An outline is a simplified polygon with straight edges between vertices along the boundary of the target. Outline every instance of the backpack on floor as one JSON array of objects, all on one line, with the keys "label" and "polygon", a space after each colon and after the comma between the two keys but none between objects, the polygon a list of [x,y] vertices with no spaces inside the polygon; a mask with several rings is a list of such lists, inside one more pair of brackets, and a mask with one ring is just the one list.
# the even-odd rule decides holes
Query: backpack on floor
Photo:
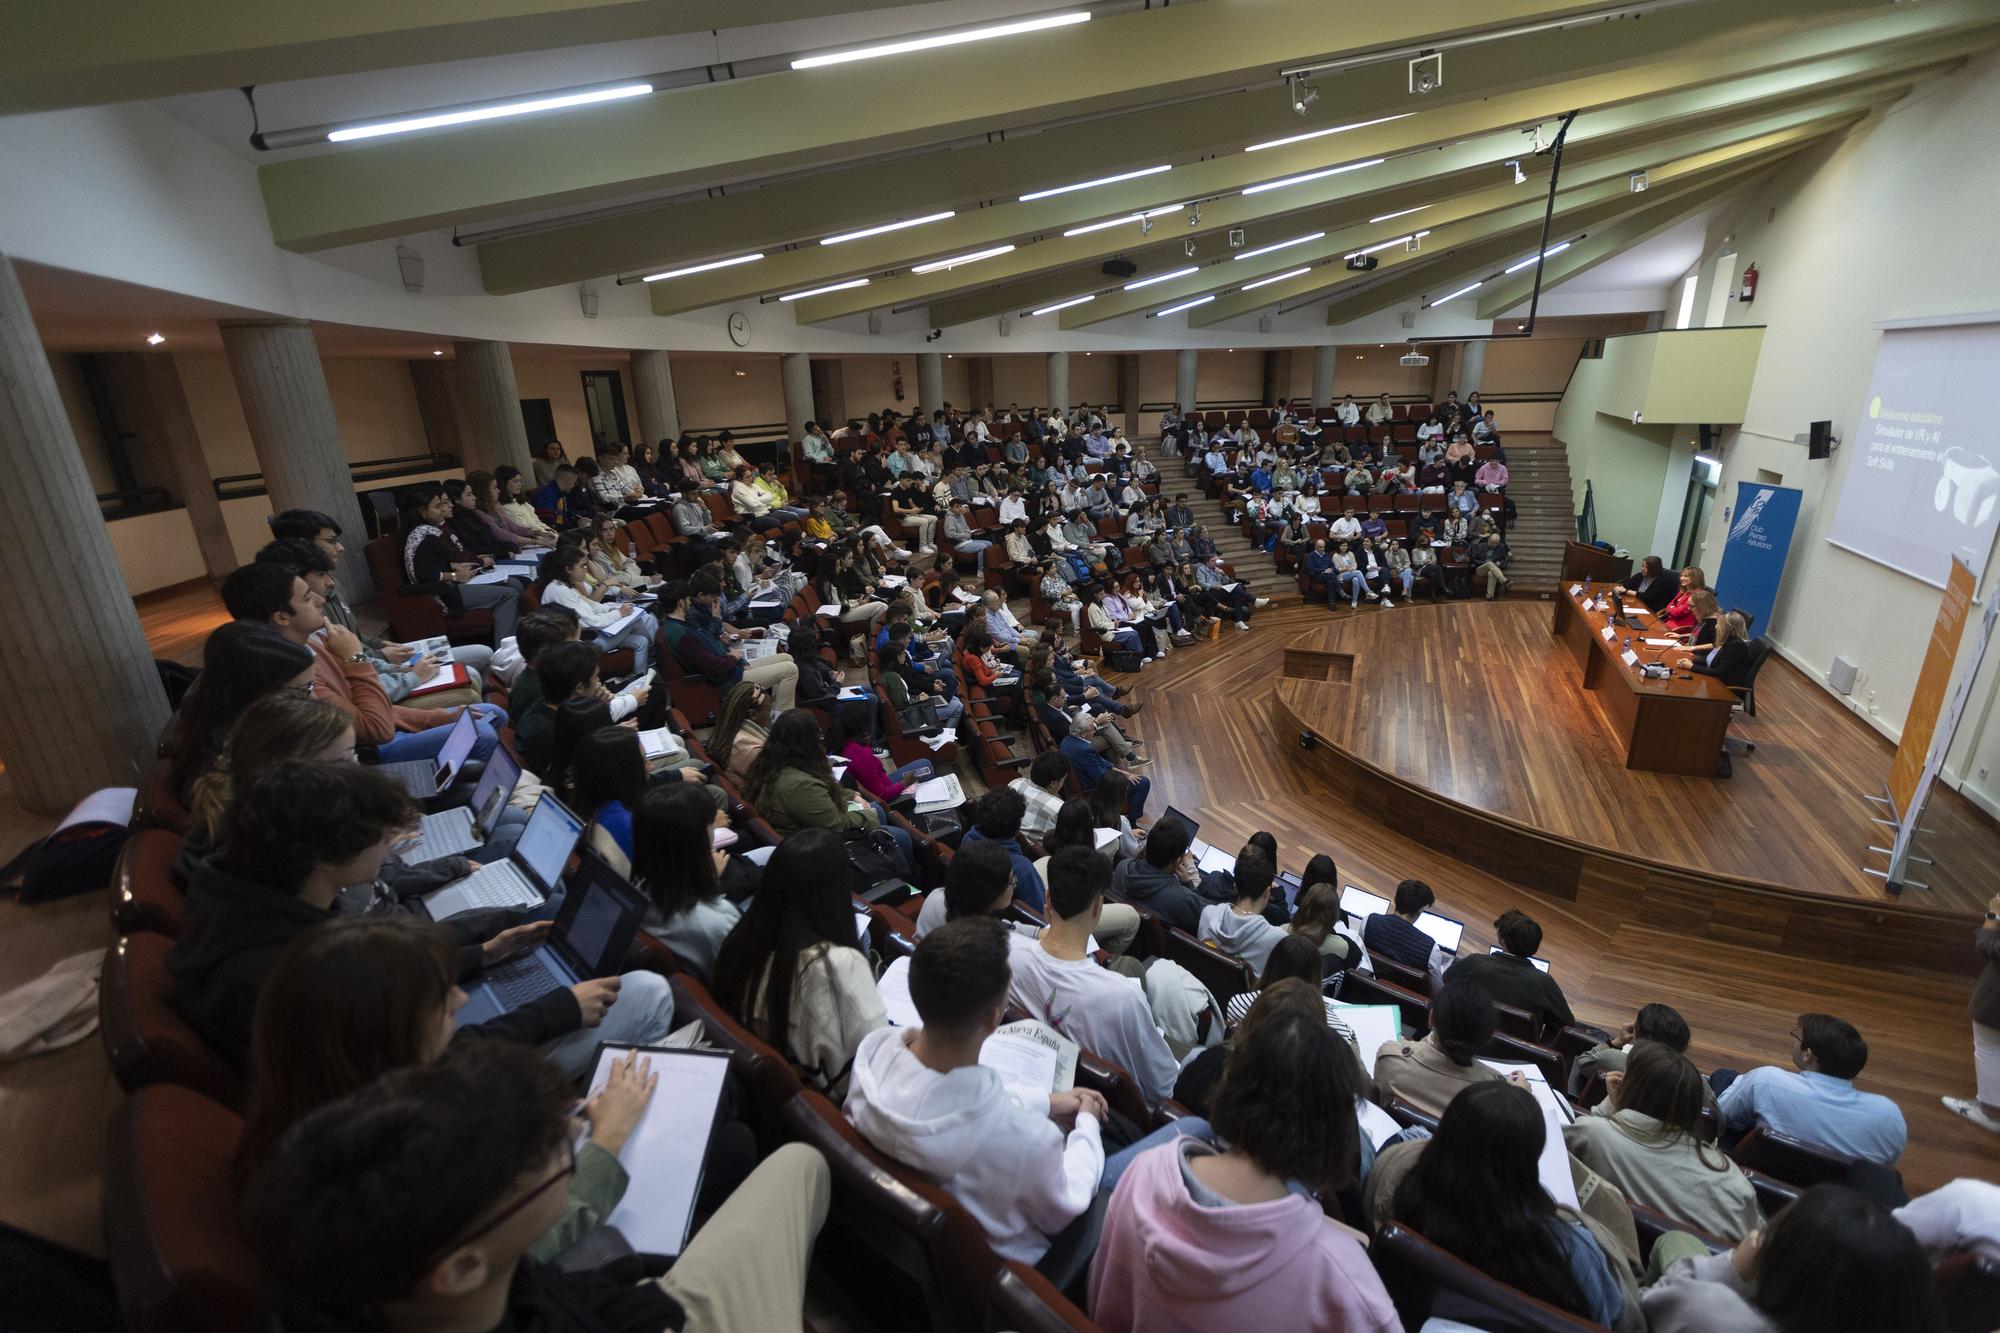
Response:
[{"label": "backpack on floor", "polygon": [[1107,666],[1112,670],[1122,672],[1139,672],[1143,667],[1144,659],[1141,653],[1128,649],[1107,646],[1104,656]]}]

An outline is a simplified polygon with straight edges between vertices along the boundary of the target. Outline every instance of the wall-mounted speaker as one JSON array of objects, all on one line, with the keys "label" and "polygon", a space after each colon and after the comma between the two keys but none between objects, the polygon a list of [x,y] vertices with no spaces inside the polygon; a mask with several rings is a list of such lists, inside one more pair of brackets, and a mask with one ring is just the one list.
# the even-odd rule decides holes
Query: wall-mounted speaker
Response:
[{"label": "wall-mounted speaker", "polygon": [[1106,276],[1117,278],[1128,278],[1137,273],[1138,269],[1136,264],[1131,261],[1123,259],[1113,259],[1105,262],[1102,266],[1101,272]]},{"label": "wall-mounted speaker", "polygon": [[1833,439],[1831,421],[1814,421],[1809,427],[1808,458],[1814,460],[1824,460],[1830,456]]}]

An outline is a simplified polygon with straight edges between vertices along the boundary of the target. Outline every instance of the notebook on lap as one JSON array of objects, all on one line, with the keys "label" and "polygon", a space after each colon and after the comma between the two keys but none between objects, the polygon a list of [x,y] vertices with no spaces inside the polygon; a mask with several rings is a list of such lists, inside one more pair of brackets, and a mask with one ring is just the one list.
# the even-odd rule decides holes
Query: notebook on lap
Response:
[{"label": "notebook on lap", "polygon": [[402,761],[375,765],[376,770],[398,780],[413,798],[427,799],[448,787],[466,761],[476,740],[475,722],[470,708],[461,711],[436,759]]},{"label": "notebook on lap", "polygon": [[494,751],[468,805],[424,815],[420,821],[416,841],[400,853],[405,864],[416,864],[444,856],[455,855],[482,845],[490,839],[522,772],[520,765],[503,747]]},{"label": "notebook on lap", "polygon": [[475,908],[536,907],[555,890],[564,868],[583,831],[583,822],[549,792],[539,799],[518,842],[506,860],[482,866],[477,871],[425,896],[422,903],[435,921]]},{"label": "notebook on lap", "polygon": [[598,857],[586,851],[564,894],[562,905],[545,943],[525,955],[486,970],[466,986],[468,1000],[455,1017],[459,1027],[482,1022],[534,1002],[546,993],[619,972],[645,912],[645,899]]}]

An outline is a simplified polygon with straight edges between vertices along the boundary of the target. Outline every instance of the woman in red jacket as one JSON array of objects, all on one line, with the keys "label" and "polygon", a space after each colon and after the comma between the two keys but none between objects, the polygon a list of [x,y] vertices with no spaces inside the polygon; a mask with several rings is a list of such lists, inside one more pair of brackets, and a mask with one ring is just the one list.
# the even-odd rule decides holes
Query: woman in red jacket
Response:
[{"label": "woman in red jacket", "polygon": [[1706,588],[1705,575],[1699,567],[1689,566],[1682,570],[1679,577],[1680,590],[1659,615],[1667,626],[1677,631],[1691,630],[1698,624],[1701,618],[1691,606],[1691,595],[1694,590]]}]

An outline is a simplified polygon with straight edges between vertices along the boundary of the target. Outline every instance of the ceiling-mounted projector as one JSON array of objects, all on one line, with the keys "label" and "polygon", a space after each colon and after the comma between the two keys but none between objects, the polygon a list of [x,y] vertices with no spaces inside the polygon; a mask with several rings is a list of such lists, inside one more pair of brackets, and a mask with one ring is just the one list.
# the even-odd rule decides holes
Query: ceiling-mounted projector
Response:
[{"label": "ceiling-mounted projector", "polygon": [[1399,358],[1399,365],[1406,367],[1422,367],[1431,364],[1431,358],[1426,354],[1413,350]]}]

